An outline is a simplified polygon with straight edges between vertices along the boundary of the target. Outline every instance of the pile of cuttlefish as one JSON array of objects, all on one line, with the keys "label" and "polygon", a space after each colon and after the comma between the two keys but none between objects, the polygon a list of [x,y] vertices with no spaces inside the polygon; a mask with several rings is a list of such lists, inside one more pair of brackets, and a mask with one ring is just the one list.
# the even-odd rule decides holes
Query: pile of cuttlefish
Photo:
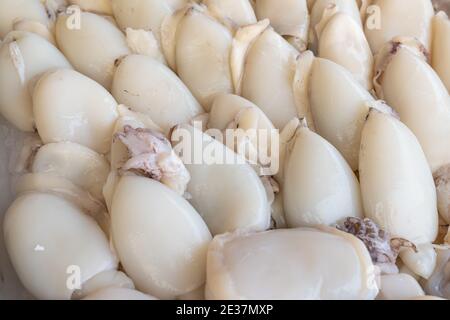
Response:
[{"label": "pile of cuttlefish", "polygon": [[[450,48],[449,1],[413,0],[57,0],[0,0],[0,114],[18,129],[28,133],[15,168],[21,175],[14,184],[17,197],[6,212],[2,227],[9,257],[24,287],[37,299],[404,299],[413,300],[450,299]],[[187,161],[188,148],[194,144],[239,161],[227,163]],[[211,135],[232,130],[245,132],[235,145]],[[263,139],[247,133],[256,131],[277,132]],[[264,151],[270,155],[270,164],[253,158]],[[277,163],[277,172],[261,170]],[[257,147],[264,141],[267,149]]]}]

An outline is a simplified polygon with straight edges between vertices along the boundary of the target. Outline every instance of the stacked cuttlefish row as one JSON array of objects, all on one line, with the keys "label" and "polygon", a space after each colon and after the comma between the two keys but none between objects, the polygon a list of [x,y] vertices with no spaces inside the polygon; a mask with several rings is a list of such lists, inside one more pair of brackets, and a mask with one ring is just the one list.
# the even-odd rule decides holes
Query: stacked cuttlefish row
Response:
[{"label": "stacked cuttlefish row", "polygon": [[[24,171],[16,186],[17,198],[5,215],[3,227],[7,251],[22,283],[36,298],[47,299],[288,299],[425,299],[450,298],[450,234],[444,240],[450,218],[450,23],[446,14],[432,8],[449,2],[425,0],[206,0],[196,2],[184,0],[0,0],[0,113],[16,127],[31,133],[18,164]],[[277,144],[280,152],[271,155],[272,163],[280,163],[278,172],[261,174],[266,163],[251,162],[251,151],[258,153],[261,140],[249,135],[240,141],[247,149],[214,139],[209,132],[223,133],[228,129],[279,131],[265,140],[268,153]],[[202,147],[241,161],[226,164],[186,161],[187,149],[199,141]]]}]

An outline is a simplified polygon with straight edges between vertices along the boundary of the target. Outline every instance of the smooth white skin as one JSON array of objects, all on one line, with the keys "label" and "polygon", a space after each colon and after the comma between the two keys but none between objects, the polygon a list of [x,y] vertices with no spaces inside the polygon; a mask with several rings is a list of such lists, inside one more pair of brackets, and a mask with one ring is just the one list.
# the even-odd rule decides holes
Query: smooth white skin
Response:
[{"label": "smooth white skin", "polygon": [[361,242],[351,235],[343,233],[335,229],[327,228],[325,232],[314,229],[282,229],[252,234],[244,234],[240,233],[220,235],[215,237],[209,248],[208,253],[206,294],[208,299],[244,299],[267,300],[279,299],[296,300],[313,300],[322,299],[326,300],[343,299],[374,299],[378,292],[377,286],[374,282],[373,266],[368,251]]},{"label": "smooth white skin", "polygon": [[[387,58],[387,65],[384,71],[376,81],[376,86],[378,94],[388,101],[399,113],[403,122],[415,133],[423,148],[435,178],[438,200],[438,208],[441,215],[445,220],[450,221],[449,210],[449,185],[448,180],[450,157],[450,143],[447,138],[450,133],[450,97],[446,88],[436,72],[423,59],[422,54],[415,52],[414,48],[402,43],[393,56],[386,56],[385,51],[391,51],[392,44],[388,44],[380,54],[378,64]],[[407,80],[402,80],[398,73],[410,74]],[[411,74],[412,67],[415,72]]]},{"label": "smooth white skin", "polygon": [[72,204],[63,199],[53,195],[41,193],[33,193],[18,197],[8,210],[3,224],[6,247],[16,271],[25,287],[38,299],[70,299],[73,292],[66,284],[71,274],[67,272],[69,266],[79,266],[81,273],[81,284],[101,272],[115,269],[117,265],[117,259],[110,250],[107,238],[92,218],[89,217]]},{"label": "smooth white skin", "polygon": [[40,136],[44,143],[68,141],[80,144],[92,149],[97,152],[103,154],[109,151],[115,122],[118,116],[117,109],[117,104],[113,97],[99,84],[85,76],[75,71],[66,69],[60,69],[46,74],[40,79],[35,88],[33,96],[34,111],[37,128]]},{"label": "smooth white skin", "polygon": [[[390,115],[375,111],[371,111],[362,133],[359,173],[364,207],[366,216],[374,221],[393,236],[407,239],[417,245],[433,242],[437,235],[438,227],[438,217],[436,199],[436,192],[432,176],[424,154],[416,138],[405,125]],[[411,264],[405,263],[410,268]]]},{"label": "smooth white skin", "polygon": [[399,270],[399,273],[406,274],[410,275],[412,277],[416,280],[418,281],[420,280],[420,276],[415,273],[407,266],[400,260],[396,260],[398,261],[396,262]]},{"label": "smooth white skin", "polygon": [[161,44],[161,48],[168,65],[172,70],[176,71],[176,37],[178,26],[180,22],[184,17],[187,10],[188,10],[193,6],[198,6],[193,2],[187,5],[183,8],[176,11],[172,14],[168,15],[162,20],[161,27],[161,38],[160,40]]},{"label": "smooth white skin", "polygon": [[285,166],[283,192],[285,216],[289,227],[307,227],[319,225],[335,225],[341,220],[349,216],[362,217],[363,213],[359,184],[355,175],[345,160],[335,148],[323,138],[311,131],[306,127],[300,127],[297,132]]},{"label": "smooth white skin", "polygon": [[424,296],[424,292],[419,284],[416,279],[409,275],[400,273],[399,274],[381,275],[380,280],[380,291],[377,300],[406,300],[419,297]]},{"label": "smooth white skin", "polygon": [[81,145],[69,142],[63,142],[59,143],[50,143],[40,148],[34,157],[33,163],[30,170],[35,173],[47,173],[68,179],[81,188],[86,190],[98,200],[103,200],[102,189],[105,183],[110,170],[109,162],[101,155],[92,150]]},{"label": "smooth white skin", "polygon": [[348,162],[353,171],[358,170],[361,134],[369,108],[368,103],[373,102],[374,98],[352,76],[345,68],[331,61],[324,59],[315,59],[313,65],[310,80],[309,94],[311,111],[314,119],[314,123],[316,131],[336,147]]},{"label": "smooth white skin", "polygon": [[173,1],[161,0],[111,0],[115,18],[122,31],[129,27],[135,29],[143,29],[148,31],[152,31],[158,41],[161,37],[160,32],[161,24],[165,17],[172,14],[174,10],[181,8],[188,1],[184,0]]},{"label": "smooth white skin", "polygon": [[353,18],[360,26],[362,25],[359,12],[358,6],[355,0],[315,0],[311,8],[311,28],[315,28],[322,18],[324,10],[332,4],[336,5],[338,12],[342,12],[347,14]]},{"label": "smooth white skin", "polygon": [[159,300],[156,298],[151,296],[135,290],[125,288],[109,287],[97,291],[85,297],[83,300]]},{"label": "smooth white skin", "polygon": [[419,145],[415,136],[399,121],[389,116],[372,112],[363,131],[360,158],[360,178],[364,205],[366,214],[394,236],[410,240],[417,246],[418,252],[407,250],[401,251],[400,256],[405,264],[415,273],[425,278],[429,277],[433,270],[436,262],[436,254],[431,243],[435,240],[438,233],[438,217],[436,213],[436,193],[433,181],[430,182],[430,173],[429,166],[423,166],[423,152]]},{"label": "smooth white skin", "polygon": [[436,252],[432,243],[426,243],[415,246],[417,247],[417,253],[411,249],[403,249],[400,253],[400,257],[405,264],[415,273],[425,279],[428,279],[431,275],[436,265]]},{"label": "smooth white skin", "polygon": [[39,22],[30,20],[19,20],[13,24],[13,30],[16,31],[25,31],[29,32],[34,33],[44,38],[48,41],[55,46],[56,46],[56,41],[54,36],[47,26]]},{"label": "smooth white skin", "polygon": [[256,110],[259,117],[258,120],[258,129],[262,129],[269,130],[274,129],[274,126],[264,113],[252,102],[239,96],[232,94],[218,94],[214,100],[209,116],[208,127],[223,130],[227,129],[228,125],[232,122],[236,120],[236,116],[242,111],[250,108]]},{"label": "smooth white skin", "polygon": [[430,66],[407,47],[402,46],[389,63],[381,79],[382,98],[399,113],[400,118],[413,132],[420,142],[433,172],[450,162],[450,119],[450,96],[442,82]]},{"label": "smooth white skin", "polygon": [[136,54],[146,55],[157,60],[162,63],[166,65],[166,62],[162,52],[159,44],[152,32],[141,29],[137,30],[128,28],[126,30],[127,43],[132,52]]},{"label": "smooth white skin", "polygon": [[266,19],[253,24],[241,27],[237,29],[234,35],[230,56],[230,65],[232,77],[235,92],[238,96],[242,94],[242,86],[243,74],[245,69],[246,63],[246,59],[249,51],[252,45],[267,28],[270,24],[270,20]]},{"label": "smooth white skin", "polygon": [[252,45],[248,52],[242,82],[242,96],[258,105],[261,109],[278,129],[282,128],[293,118],[297,116],[297,109],[293,92],[293,83],[295,74],[296,60],[299,52],[271,28],[267,28]]},{"label": "smooth white skin", "polygon": [[[271,149],[273,145],[273,139],[278,139],[278,132],[275,132],[275,127],[263,112],[255,105],[251,102],[239,96],[231,94],[218,94],[214,100],[208,119],[208,128],[223,130],[230,128],[241,129],[245,131],[250,130],[256,130],[257,135],[262,133],[266,134],[266,139],[257,136],[248,139],[257,152],[261,146],[266,146],[265,155],[270,155],[273,160],[276,156],[272,154]],[[234,148],[234,152],[240,152],[238,148]],[[245,152],[241,152],[241,155],[246,156]]]},{"label": "smooth white skin", "polygon": [[[270,227],[270,208],[267,197],[266,191],[259,177],[251,166],[246,163],[242,164],[230,163],[221,164],[211,163],[194,164],[183,161],[191,176],[186,192],[191,196],[190,202],[197,210],[205,221],[213,235],[240,230],[263,231]],[[210,154],[206,150],[219,150],[223,155],[218,160],[228,159],[236,155],[233,151],[199,130],[191,126],[182,126],[174,131],[172,138],[174,148],[178,154],[183,150],[186,155],[190,148],[195,154],[200,147],[201,154]],[[174,141],[174,136],[178,139],[183,141]],[[187,142],[182,140],[188,138]]]},{"label": "smooth white skin", "polygon": [[433,24],[433,34],[432,57],[432,65],[434,69],[438,74],[445,85],[449,93],[450,91],[450,62],[449,58],[450,52],[450,22],[446,14],[441,12],[434,17]]},{"label": "smooth white skin", "polygon": [[126,272],[133,280],[137,289],[162,299],[171,299],[194,290],[205,282],[206,252],[211,236],[207,227],[199,215],[189,203],[173,191],[157,181],[147,178],[132,176],[123,176],[117,186],[114,196],[112,207],[112,238],[120,260]]},{"label": "smooth white skin", "polygon": [[132,110],[149,115],[152,119],[164,132],[168,132],[173,126],[187,122],[197,115],[204,113],[202,108],[184,84],[168,67],[149,57],[140,55],[130,55],[121,61],[116,72],[111,92],[118,102],[129,106]]},{"label": "smooth white skin", "polygon": [[352,17],[344,13],[338,12],[329,20],[319,36],[319,48],[318,53],[319,57],[331,60],[344,67],[351,72],[354,78],[364,87],[369,90],[373,87],[372,83],[373,73],[373,65],[374,61],[370,47],[362,30]]},{"label": "smooth white skin", "polygon": [[206,5],[210,13],[211,13],[217,18],[226,22],[231,22],[234,26],[238,27],[256,23],[257,21],[253,8],[249,0],[203,0],[202,3]]},{"label": "smooth white skin", "polygon": [[[71,68],[70,64],[59,50],[43,38],[32,33],[20,31],[15,31],[10,33],[4,40],[0,48],[0,113],[9,121],[22,131],[34,131],[34,119],[30,89],[38,78],[47,71],[58,68]],[[17,52],[18,57],[12,53]]]},{"label": "smooth white skin", "polygon": [[0,3],[0,38],[5,37],[7,33],[13,30],[13,24],[18,20],[24,19],[37,21],[47,26],[49,24],[49,20],[44,6],[40,0],[2,0]]},{"label": "smooth white skin", "polygon": [[88,214],[98,212],[105,209],[101,201],[94,198],[86,191],[82,189],[66,178],[46,173],[27,173],[20,176],[14,183],[14,189],[18,195],[34,192],[54,194],[67,200],[75,204]]},{"label": "smooth white skin", "polygon": [[230,60],[229,61],[232,40],[232,36],[229,30],[211,17],[195,8],[191,8],[186,13],[184,17],[180,22],[177,29],[176,40],[176,60],[177,72],[179,76],[204,108],[207,111],[209,111],[215,95],[219,93],[234,93],[233,83],[231,79]]},{"label": "smooth white skin", "polygon": [[82,12],[80,18],[80,29],[70,29],[67,22],[69,16],[62,14],[58,17],[56,25],[56,38],[58,46],[77,71],[82,73],[99,83],[109,90],[115,70],[115,66],[116,60],[131,53],[124,34],[112,23],[103,17],[89,12]]},{"label": "smooth white skin", "polygon": [[365,33],[371,47],[373,53],[376,54],[382,47],[385,43],[398,36],[404,36],[413,37],[417,39],[429,50],[431,45],[432,25],[432,19],[434,15],[434,9],[430,0],[398,0],[394,1],[388,0],[374,0],[371,5],[378,6],[380,14],[380,28],[374,28],[368,24],[365,25]]},{"label": "smooth white skin", "polygon": [[316,0],[310,11],[310,35],[311,49],[316,53],[318,46],[318,39],[316,31],[316,27],[321,21],[326,8],[333,4],[336,5],[337,12],[341,12],[346,14],[353,18],[358,25],[362,27],[361,17],[359,11],[357,4],[355,0]]},{"label": "smooth white skin", "polygon": [[68,0],[68,3],[72,5],[77,5],[84,11],[90,11],[101,14],[108,15],[112,15],[113,11],[112,12],[111,0]]},{"label": "smooth white skin", "polygon": [[53,194],[59,197],[63,198],[81,208],[83,212],[93,217],[106,234],[109,234],[110,223],[110,219],[106,209],[102,201],[94,198],[85,190],[82,189],[65,178],[50,174],[44,173],[30,173],[21,176],[15,184],[15,190],[17,195],[27,194],[27,193],[33,192]]},{"label": "smooth white skin", "polygon": [[[124,121],[132,123],[137,123],[141,124],[141,127],[143,127],[154,130],[155,131],[161,132],[162,130],[159,126],[155,124],[153,120],[149,115],[131,110],[132,109],[124,105],[119,105],[118,107],[118,111],[120,116]],[[116,126],[117,128],[117,124],[116,122]]]},{"label": "smooth white skin", "polygon": [[305,50],[308,42],[309,20],[309,15],[306,0],[255,0],[255,10],[258,20],[269,19],[276,32],[283,36],[294,37],[299,42],[301,49]]},{"label": "smooth white skin", "polygon": [[237,95],[231,94],[218,94],[214,100],[209,115],[208,124],[208,128],[212,128],[221,130],[225,130],[231,122],[233,122],[237,114],[241,111],[247,108],[258,108],[252,102]]}]

